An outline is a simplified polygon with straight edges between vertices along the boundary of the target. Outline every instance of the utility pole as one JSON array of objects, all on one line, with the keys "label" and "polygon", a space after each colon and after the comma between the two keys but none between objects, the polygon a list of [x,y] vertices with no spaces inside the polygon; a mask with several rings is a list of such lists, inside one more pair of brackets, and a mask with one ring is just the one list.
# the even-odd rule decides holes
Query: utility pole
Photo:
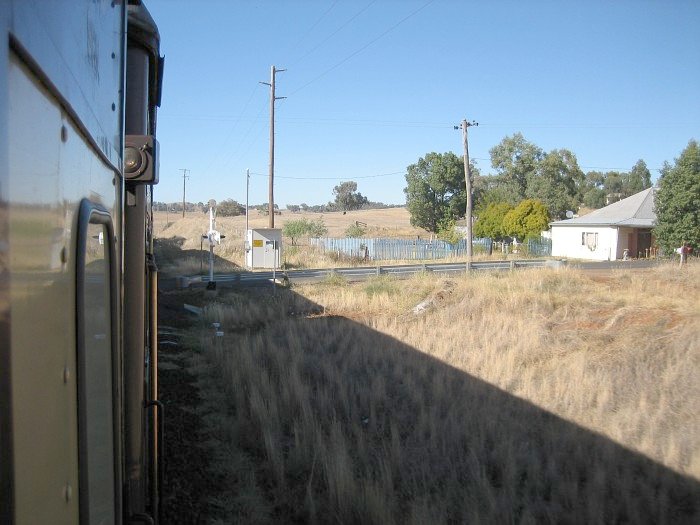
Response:
[{"label": "utility pole", "polygon": [[248,218],[249,210],[249,184],[250,176],[249,169],[247,169],[246,172],[247,181],[246,188],[246,236],[248,235],[249,223],[249,216]]},{"label": "utility pole", "polygon": [[184,219],[185,215],[185,209],[186,203],[185,199],[186,193],[186,179],[190,177],[188,175],[187,177],[187,172],[192,170],[186,169],[181,169],[179,170],[183,172],[183,199],[182,216]]},{"label": "utility pole", "polygon": [[472,241],[473,237],[472,228],[472,214],[473,210],[472,195],[472,186],[468,148],[468,128],[472,126],[478,126],[478,123],[474,121],[468,122],[465,118],[459,126],[455,126],[455,129],[461,129],[462,131],[464,154],[464,163],[466,194],[466,215],[465,213],[467,232],[467,256],[470,262],[473,254]]},{"label": "utility pole", "polygon": [[274,228],[274,128],[275,120],[274,116],[275,112],[275,100],[283,99],[287,97],[275,97],[275,77],[276,73],[286,71],[286,69],[276,69],[274,65],[271,68],[271,77],[270,82],[259,82],[263,84],[270,86],[270,151],[269,174],[269,228]]}]

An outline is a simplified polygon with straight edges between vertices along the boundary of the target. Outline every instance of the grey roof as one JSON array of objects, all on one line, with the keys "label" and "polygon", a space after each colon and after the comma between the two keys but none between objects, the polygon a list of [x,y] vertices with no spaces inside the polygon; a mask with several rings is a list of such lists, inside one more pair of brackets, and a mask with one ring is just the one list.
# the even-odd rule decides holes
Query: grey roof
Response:
[{"label": "grey roof", "polygon": [[656,220],[654,209],[654,196],[655,188],[652,187],[583,216],[576,218],[551,222],[551,226],[620,226],[648,228],[653,227]]}]

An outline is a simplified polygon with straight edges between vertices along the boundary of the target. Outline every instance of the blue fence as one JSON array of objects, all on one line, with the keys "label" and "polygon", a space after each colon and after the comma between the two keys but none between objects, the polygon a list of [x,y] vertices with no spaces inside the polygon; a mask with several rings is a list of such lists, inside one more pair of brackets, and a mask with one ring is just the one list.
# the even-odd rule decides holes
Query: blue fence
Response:
[{"label": "blue fence", "polygon": [[552,243],[551,239],[543,238],[538,239],[532,239],[528,240],[527,244],[528,248],[528,254],[535,256],[550,256],[552,251]]},{"label": "blue fence", "polygon": [[[415,240],[376,238],[372,239],[356,238],[311,238],[309,243],[325,252],[331,252],[345,256],[371,260],[423,260],[440,259],[466,255],[466,239],[454,244],[438,240]],[[473,239],[472,245],[474,253],[490,253],[492,249],[492,239],[486,238],[484,239]]]}]

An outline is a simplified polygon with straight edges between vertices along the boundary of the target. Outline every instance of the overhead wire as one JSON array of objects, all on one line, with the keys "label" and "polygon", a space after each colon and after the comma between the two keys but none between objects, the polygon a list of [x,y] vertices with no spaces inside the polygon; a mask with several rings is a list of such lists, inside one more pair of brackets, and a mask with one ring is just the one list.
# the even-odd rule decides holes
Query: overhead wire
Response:
[{"label": "overhead wire", "polygon": [[376,37],[329,68],[319,75],[315,77],[292,92],[289,96],[294,95],[325,76],[365,50],[388,34],[431,4],[436,0],[429,0],[429,1],[406,16]]},{"label": "overhead wire", "polygon": [[[357,12],[351,17],[342,24],[333,32],[324,39],[317,44],[303,55],[291,63],[291,65],[296,65],[304,59],[313,53],[346,27],[356,19],[370,7],[375,4],[377,0],[372,0],[371,2]],[[339,3],[336,1],[332,7]]]},{"label": "overhead wire", "polygon": [[[405,170],[404,170],[382,174],[360,176],[346,177],[308,177],[304,176],[300,177],[294,176],[287,176],[275,174],[275,178],[298,180],[329,180],[333,181],[340,180],[345,180],[366,179],[377,178],[401,175],[405,175]],[[250,172],[251,176],[268,177],[268,175],[266,174]]]},{"label": "overhead wire", "polygon": [[[297,41],[291,48],[293,50],[299,47],[299,46],[304,40],[316,27],[335,7],[339,2],[339,0],[336,0],[306,31]],[[296,61],[297,62],[302,59],[310,53],[308,53]]]},{"label": "overhead wire", "polygon": [[[235,119],[233,124],[217,151],[222,152],[224,151],[224,147],[227,145],[238,125],[241,121],[244,114],[246,110],[250,104],[257,90],[257,86],[255,86],[252,91],[245,104],[241,111],[241,115],[236,119]],[[211,157],[209,164],[205,167],[204,173],[207,173],[219,158],[221,157],[222,153],[218,153],[220,154]]]},{"label": "overhead wire", "polygon": [[258,119],[267,105],[267,102],[266,102],[260,106],[258,113],[251,123],[251,124],[239,143],[239,147],[231,153],[222,164],[224,168],[230,165],[234,158],[237,160],[248,152],[252,147],[260,138],[259,134],[253,138],[253,139],[243,151],[240,151],[247,138],[248,138],[256,125],[256,124],[260,125],[263,121]]}]

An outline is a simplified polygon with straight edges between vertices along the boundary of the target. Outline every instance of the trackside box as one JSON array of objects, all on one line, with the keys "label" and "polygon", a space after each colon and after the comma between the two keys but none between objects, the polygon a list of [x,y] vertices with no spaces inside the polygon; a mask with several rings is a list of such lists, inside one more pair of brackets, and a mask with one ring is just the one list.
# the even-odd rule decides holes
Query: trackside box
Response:
[{"label": "trackside box", "polygon": [[250,269],[261,268],[266,268],[271,269],[280,267],[282,248],[282,233],[281,229],[268,229],[251,229],[247,230],[245,246],[246,256],[246,267]]}]

